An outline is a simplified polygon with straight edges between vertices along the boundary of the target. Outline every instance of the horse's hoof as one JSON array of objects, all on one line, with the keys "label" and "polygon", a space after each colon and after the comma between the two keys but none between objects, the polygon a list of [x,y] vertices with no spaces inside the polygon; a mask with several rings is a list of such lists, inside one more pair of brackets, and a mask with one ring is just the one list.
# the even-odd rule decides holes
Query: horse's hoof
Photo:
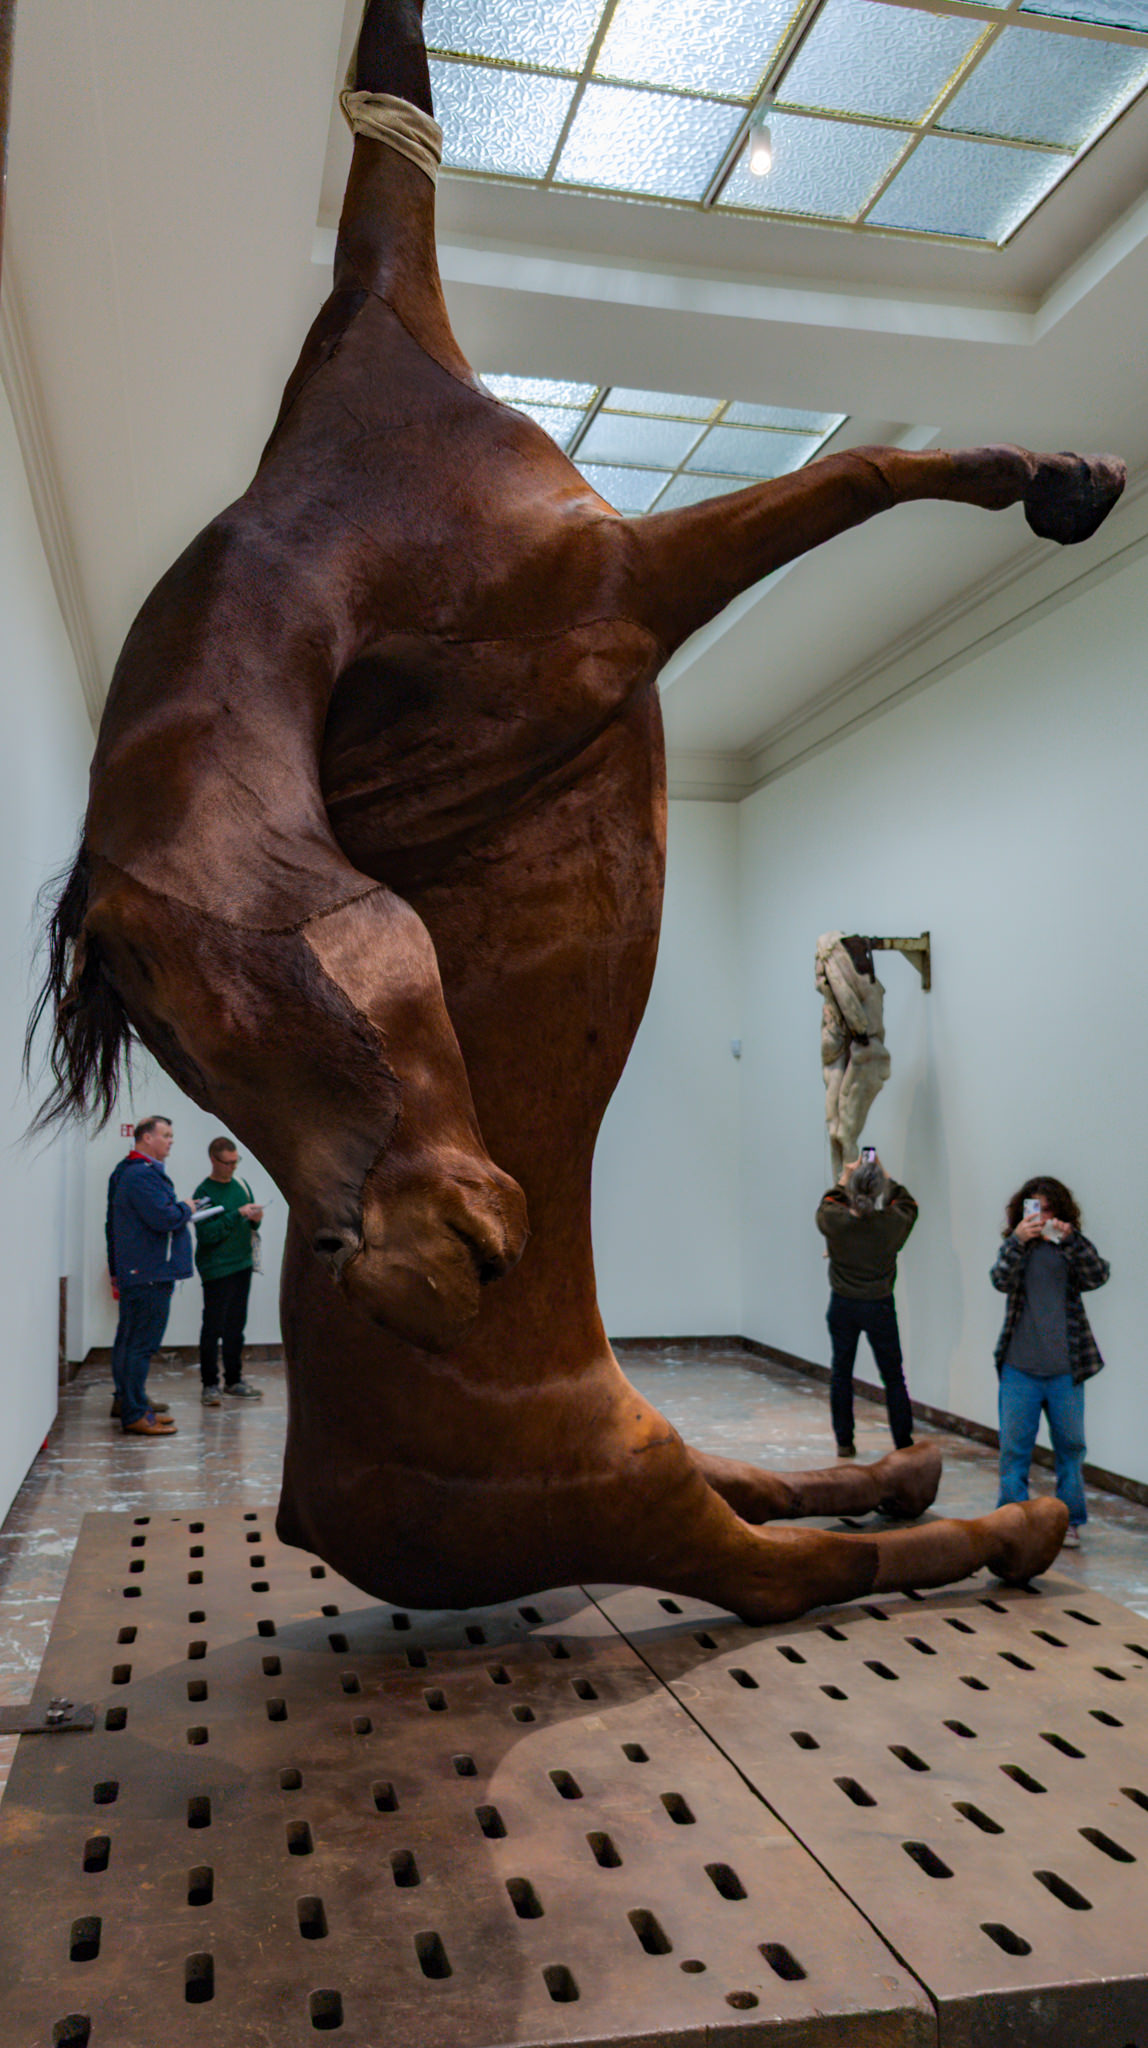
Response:
[{"label": "horse's hoof", "polygon": [[877,1512],[890,1521],[916,1520],[935,1500],[942,1472],[942,1455],[934,1442],[923,1442],[888,1454],[873,1468],[887,1489],[878,1503]]},{"label": "horse's hoof", "polygon": [[1041,1496],[1027,1502],[1000,1508],[987,1518],[994,1531],[994,1549],[986,1561],[989,1569],[1004,1583],[1022,1585],[1049,1569],[1060,1549],[1069,1524],[1068,1509],[1055,1497]]},{"label": "horse's hoof", "polygon": [[1025,490],[1023,500],[1027,522],[1036,535],[1066,545],[1080,543],[1093,535],[1121,495],[1126,479],[1125,465],[1113,456],[1082,457],[1069,453],[1040,458],[1035,477]]}]

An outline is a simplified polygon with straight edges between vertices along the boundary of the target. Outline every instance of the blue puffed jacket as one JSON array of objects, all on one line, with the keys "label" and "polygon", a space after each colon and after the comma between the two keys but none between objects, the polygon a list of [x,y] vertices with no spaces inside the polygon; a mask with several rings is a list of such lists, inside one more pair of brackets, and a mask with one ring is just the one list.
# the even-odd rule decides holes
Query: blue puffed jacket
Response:
[{"label": "blue puffed jacket", "polygon": [[114,1194],[112,1208],[115,1278],[121,1287],[190,1278],[193,1268],[189,1221],[191,1205],[176,1198],[174,1186],[159,1161],[132,1157],[122,1166]]}]

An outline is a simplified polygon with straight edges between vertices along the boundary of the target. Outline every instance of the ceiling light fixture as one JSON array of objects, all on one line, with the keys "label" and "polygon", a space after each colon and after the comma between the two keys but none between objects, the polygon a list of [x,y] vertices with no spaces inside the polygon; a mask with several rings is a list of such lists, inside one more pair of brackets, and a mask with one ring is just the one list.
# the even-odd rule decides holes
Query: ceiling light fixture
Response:
[{"label": "ceiling light fixture", "polygon": [[773,160],[772,140],[769,127],[765,120],[754,122],[749,131],[748,144],[748,169],[754,176],[765,177],[771,169]]}]

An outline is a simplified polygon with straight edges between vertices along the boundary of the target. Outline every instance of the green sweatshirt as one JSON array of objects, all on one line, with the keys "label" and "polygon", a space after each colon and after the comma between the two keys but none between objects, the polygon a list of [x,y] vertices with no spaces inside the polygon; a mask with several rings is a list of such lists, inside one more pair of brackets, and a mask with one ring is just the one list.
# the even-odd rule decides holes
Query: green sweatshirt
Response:
[{"label": "green sweatshirt", "polygon": [[863,1218],[853,1215],[844,1190],[835,1186],[823,1196],[816,1215],[817,1226],[827,1240],[829,1255],[829,1276],[831,1291],[851,1299],[874,1300],[892,1295],[896,1273],[896,1257],[916,1222],[918,1203],[902,1185],[890,1181],[887,1206]]},{"label": "green sweatshirt", "polygon": [[216,1279],[249,1269],[253,1266],[252,1241],[255,1227],[237,1211],[255,1200],[249,1188],[237,1175],[226,1183],[206,1177],[194,1191],[196,1197],[224,1206],[225,1213],[208,1219],[193,1230],[195,1237],[195,1262],[202,1279]]}]

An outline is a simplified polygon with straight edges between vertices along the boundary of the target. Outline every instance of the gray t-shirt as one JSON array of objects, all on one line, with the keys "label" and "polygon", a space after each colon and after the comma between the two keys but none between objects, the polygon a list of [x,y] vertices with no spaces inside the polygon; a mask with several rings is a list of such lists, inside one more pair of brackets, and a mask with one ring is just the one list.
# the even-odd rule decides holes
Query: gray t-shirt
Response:
[{"label": "gray t-shirt", "polygon": [[1057,1247],[1042,1238],[1033,1242],[1024,1265],[1024,1300],[1005,1363],[1031,1376],[1041,1378],[1058,1376],[1070,1372],[1066,1308],[1067,1272],[1065,1261]]}]

